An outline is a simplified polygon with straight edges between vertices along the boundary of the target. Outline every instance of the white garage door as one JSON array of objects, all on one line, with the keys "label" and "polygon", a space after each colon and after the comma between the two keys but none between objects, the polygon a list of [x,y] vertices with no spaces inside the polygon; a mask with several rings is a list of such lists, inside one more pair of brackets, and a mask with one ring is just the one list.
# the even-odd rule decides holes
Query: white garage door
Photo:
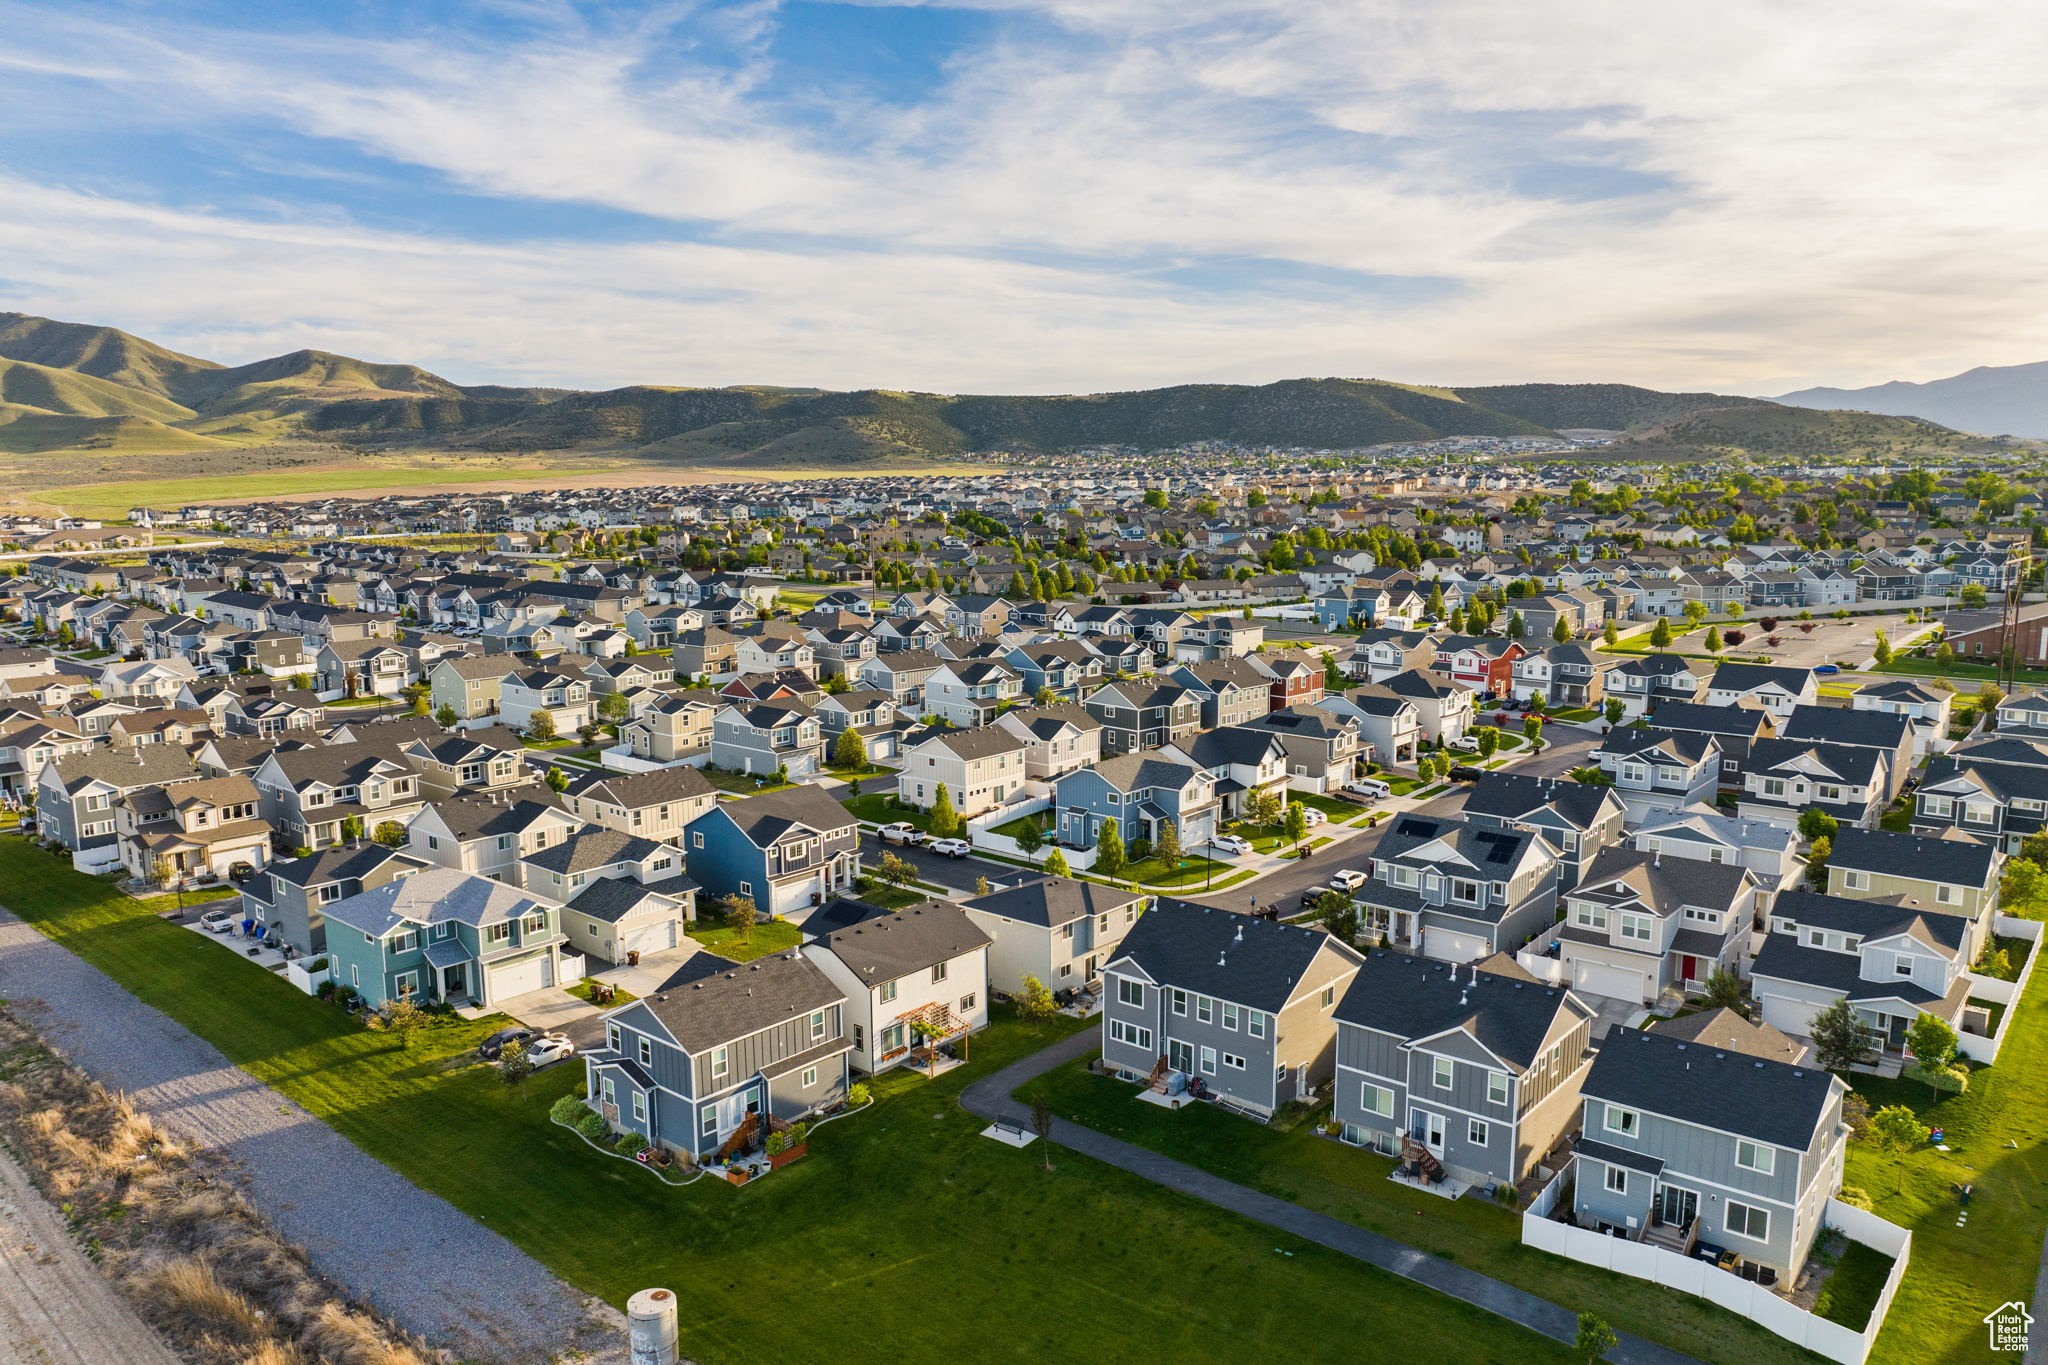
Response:
[{"label": "white garage door", "polygon": [[1812,1017],[1820,1008],[1810,1002],[1792,997],[1762,994],[1759,998],[1764,1022],[1786,1033],[1803,1036],[1807,1033]]},{"label": "white garage door", "polygon": [[1640,1002],[1648,998],[1647,982],[1644,974],[1592,961],[1579,960],[1572,963],[1572,984],[1574,989],[1593,994]]},{"label": "white garage door", "polygon": [[1426,928],[1424,932],[1423,950],[1426,957],[1449,962],[1469,962],[1487,955],[1488,949],[1484,939],[1476,935],[1460,933],[1436,928]]},{"label": "white garage door", "polygon": [[648,953],[674,947],[676,942],[674,921],[664,921],[642,926],[627,933],[623,942],[624,950]]},{"label": "white garage door", "polygon": [[548,954],[541,955],[497,968],[491,972],[491,996],[495,1002],[552,985],[552,962]]}]

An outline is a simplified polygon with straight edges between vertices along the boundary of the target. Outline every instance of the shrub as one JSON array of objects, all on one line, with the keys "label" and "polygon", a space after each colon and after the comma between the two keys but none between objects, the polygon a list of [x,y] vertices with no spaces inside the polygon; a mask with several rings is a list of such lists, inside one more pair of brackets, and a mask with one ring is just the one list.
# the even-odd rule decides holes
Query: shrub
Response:
[{"label": "shrub", "polygon": [[578,1132],[590,1140],[598,1142],[604,1141],[609,1132],[609,1127],[602,1114],[590,1110],[584,1117],[577,1119],[574,1126]]},{"label": "shrub", "polygon": [[650,1145],[643,1135],[636,1133],[625,1133],[614,1144],[614,1150],[622,1155],[630,1157],[636,1156]]},{"label": "shrub", "polygon": [[1836,1197],[1846,1205],[1867,1211],[1872,1210],[1875,1203],[1869,1193],[1858,1187],[1843,1186]]},{"label": "shrub", "polygon": [[575,1095],[563,1095],[550,1107],[550,1116],[553,1121],[573,1127],[582,1121],[583,1117],[594,1112]]},{"label": "shrub", "polygon": [[355,987],[344,984],[337,986],[333,993],[332,1000],[336,1005],[345,1009],[352,1008],[360,998],[360,993]]},{"label": "shrub", "polygon": [[321,982],[316,988],[316,997],[324,1001],[329,999],[338,991],[337,983],[330,979]]},{"label": "shrub", "polygon": [[1137,838],[1128,843],[1126,852],[1128,859],[1133,862],[1143,861],[1151,855],[1151,842],[1143,838]]},{"label": "shrub", "polygon": [[870,1086],[865,1083],[855,1083],[849,1087],[848,1097],[849,1103],[857,1107],[868,1104],[872,1098],[872,1092]]}]

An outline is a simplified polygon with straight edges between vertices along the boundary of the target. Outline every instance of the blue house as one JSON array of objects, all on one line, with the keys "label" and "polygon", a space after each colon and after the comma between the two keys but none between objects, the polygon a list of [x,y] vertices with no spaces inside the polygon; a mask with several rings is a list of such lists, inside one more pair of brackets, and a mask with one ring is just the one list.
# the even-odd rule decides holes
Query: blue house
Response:
[{"label": "blue house", "polygon": [[1057,813],[1056,842],[1074,847],[1093,847],[1104,823],[1114,819],[1126,845],[1137,839],[1156,840],[1161,824],[1174,821],[1182,848],[1194,851],[1215,838],[1221,806],[1218,779],[1205,769],[1148,752],[1122,755],[1058,777],[1054,782],[1054,808]]},{"label": "blue house", "polygon": [[562,938],[558,907],[488,877],[434,866],[324,906],[327,950],[334,982],[355,988],[373,1009],[402,998],[490,1008],[514,996],[557,985]]},{"label": "blue house", "polygon": [[738,895],[752,899],[759,911],[801,922],[811,909],[851,890],[859,862],[858,822],[820,786],[803,785],[715,805],[685,828],[685,858],[689,876],[700,885],[700,899]]},{"label": "blue house", "polygon": [[1384,610],[1384,590],[1377,587],[1346,586],[1328,590],[1315,596],[1312,604],[1318,624],[1326,631],[1356,627],[1372,627]]}]

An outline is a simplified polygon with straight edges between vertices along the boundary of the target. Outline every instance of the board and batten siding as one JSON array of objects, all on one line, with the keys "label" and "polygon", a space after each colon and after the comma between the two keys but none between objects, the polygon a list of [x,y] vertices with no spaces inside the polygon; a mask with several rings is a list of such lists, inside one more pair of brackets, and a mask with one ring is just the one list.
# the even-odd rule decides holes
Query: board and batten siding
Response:
[{"label": "board and batten siding", "polygon": [[713,1078],[712,1071],[715,1049],[708,1048],[693,1057],[695,1089],[691,1093],[698,1095],[716,1094],[769,1066],[812,1050],[824,1042],[840,1038],[843,1033],[843,1007],[837,1003],[823,1007],[824,1029],[821,1036],[812,1037],[812,1011],[725,1045],[727,1049],[727,1067],[723,1075]]}]

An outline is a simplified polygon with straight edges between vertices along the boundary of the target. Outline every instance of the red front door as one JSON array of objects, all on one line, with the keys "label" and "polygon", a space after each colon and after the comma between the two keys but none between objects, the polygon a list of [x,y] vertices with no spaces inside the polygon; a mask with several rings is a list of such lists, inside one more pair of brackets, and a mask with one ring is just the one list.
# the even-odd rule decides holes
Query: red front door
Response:
[{"label": "red front door", "polygon": [[1688,983],[1699,979],[1700,958],[1690,955],[1682,955],[1682,979]]}]

